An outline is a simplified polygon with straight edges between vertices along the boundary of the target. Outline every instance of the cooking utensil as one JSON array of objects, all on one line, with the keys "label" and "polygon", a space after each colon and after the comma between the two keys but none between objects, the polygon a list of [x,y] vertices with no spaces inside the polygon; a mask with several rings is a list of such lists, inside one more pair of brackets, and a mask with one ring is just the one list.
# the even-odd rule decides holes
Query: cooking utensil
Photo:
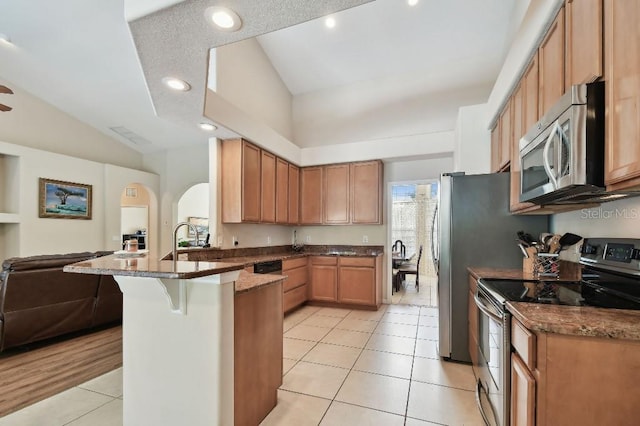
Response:
[{"label": "cooking utensil", "polygon": [[529,258],[529,255],[525,247],[522,243],[519,243],[518,246],[521,250],[525,258]]},{"label": "cooking utensil", "polygon": [[532,244],[536,242],[532,235],[523,231],[518,231],[517,233],[518,239],[524,241],[529,246],[534,245]]},{"label": "cooking utensil", "polygon": [[549,238],[548,240],[548,244],[549,250],[548,248],[548,253],[554,254],[559,252],[561,248],[560,241],[561,236],[556,234]]},{"label": "cooking utensil", "polygon": [[559,252],[560,251],[564,250],[570,246],[575,244],[582,240],[582,237],[578,235],[571,233],[566,233],[562,235],[562,236],[559,240],[560,248]]}]

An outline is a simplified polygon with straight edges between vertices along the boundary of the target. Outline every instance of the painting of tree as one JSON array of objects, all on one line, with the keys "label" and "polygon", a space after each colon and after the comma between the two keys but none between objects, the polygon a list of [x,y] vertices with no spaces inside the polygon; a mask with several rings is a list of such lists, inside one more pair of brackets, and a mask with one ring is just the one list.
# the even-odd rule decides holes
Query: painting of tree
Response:
[{"label": "painting of tree", "polygon": [[39,217],[50,218],[87,219],[91,219],[91,200],[92,186],[83,184],[40,178],[40,194]]}]

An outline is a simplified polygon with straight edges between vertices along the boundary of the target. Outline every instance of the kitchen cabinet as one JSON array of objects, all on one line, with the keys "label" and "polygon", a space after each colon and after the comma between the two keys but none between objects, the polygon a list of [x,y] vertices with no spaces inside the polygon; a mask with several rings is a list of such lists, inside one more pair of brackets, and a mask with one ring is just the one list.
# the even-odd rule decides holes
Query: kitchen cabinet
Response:
[{"label": "kitchen cabinet", "polygon": [[565,33],[566,37],[565,76],[565,87],[568,88],[572,85],[596,81],[603,74],[603,0],[565,0],[566,26]]},{"label": "kitchen cabinet", "polygon": [[232,332],[234,348],[233,352],[234,360],[231,374],[234,378],[234,424],[239,425],[258,425],[277,404],[277,390],[282,384],[283,328],[282,301],[282,285],[278,283],[235,294],[233,311],[234,325]]},{"label": "kitchen cabinet", "polygon": [[536,425],[577,424],[609,425],[636,424],[640,410],[637,404],[637,394],[629,389],[636,389],[640,370],[639,341],[529,331],[517,318],[512,318],[512,343],[513,349],[511,370],[512,374],[511,417],[513,425]]},{"label": "kitchen cabinet", "polygon": [[500,118],[500,133],[499,156],[499,160],[498,164],[499,170],[504,170],[509,167],[511,151],[511,147],[513,138],[512,127],[512,116],[511,112],[512,108],[512,101],[510,100],[504,108]]},{"label": "kitchen cabinet", "polygon": [[524,363],[518,355],[513,353],[511,359],[511,426],[535,426],[535,379]]},{"label": "kitchen cabinet", "polygon": [[299,220],[299,188],[300,172],[298,167],[288,163],[288,223],[294,225],[298,224]]},{"label": "kitchen cabinet", "polygon": [[279,224],[285,224],[289,223],[288,213],[289,211],[289,163],[281,158],[276,158],[276,187],[275,196],[276,200],[275,207],[275,222]]},{"label": "kitchen cabinet", "polygon": [[261,215],[261,149],[242,139],[224,140],[221,149],[221,170],[222,222],[226,223],[259,222]]},{"label": "kitchen cabinet", "polygon": [[632,189],[640,188],[640,34],[640,4],[636,1],[605,0],[605,73],[607,82],[606,95],[607,112],[606,117],[605,167],[605,181],[608,190]]},{"label": "kitchen cabinet", "polygon": [[369,162],[350,163],[350,178],[351,182],[350,193],[351,224],[382,224],[383,164],[381,161],[369,161]]},{"label": "kitchen cabinet", "polygon": [[325,166],[323,172],[324,197],[323,202],[323,223],[328,224],[348,224],[350,219],[350,168],[349,164],[340,164],[336,165]]},{"label": "kitchen cabinet", "polygon": [[542,42],[539,48],[539,116],[542,117],[556,102],[564,93],[565,89],[564,85],[565,77],[565,30],[564,7],[560,9],[557,16]]},{"label": "kitchen cabinet", "polygon": [[261,210],[260,221],[263,223],[274,223],[276,218],[276,157],[267,151],[261,150]]},{"label": "kitchen cabinet", "polygon": [[333,302],[337,301],[338,269],[336,256],[313,256],[309,258],[310,266],[311,284],[310,295],[310,299],[316,301],[326,301]]},{"label": "kitchen cabinet", "polygon": [[538,57],[538,53],[536,53],[527,67],[521,81],[521,85],[523,92],[523,135],[529,132],[539,119],[539,106]]},{"label": "kitchen cabinet", "polygon": [[315,167],[305,167],[300,170],[300,224],[307,225],[319,225],[323,223],[323,167],[319,166]]},{"label": "kitchen cabinet", "polygon": [[365,305],[376,305],[376,281],[375,258],[371,257],[339,257],[338,301],[342,303]]},{"label": "kitchen cabinet", "polygon": [[491,131],[491,172],[499,172],[500,168],[499,166],[500,156],[500,137],[501,139],[500,130],[500,122],[499,117],[494,127]]},{"label": "kitchen cabinet", "polygon": [[307,256],[293,259],[284,259],[282,263],[282,275],[288,276],[283,283],[283,312],[286,313],[290,311],[294,308],[306,302],[307,298],[307,287],[308,263]]},{"label": "kitchen cabinet", "polygon": [[373,308],[377,309],[380,305],[382,300],[382,256],[363,257],[341,256],[311,256],[310,261],[310,300],[317,305],[330,306],[345,306]]}]

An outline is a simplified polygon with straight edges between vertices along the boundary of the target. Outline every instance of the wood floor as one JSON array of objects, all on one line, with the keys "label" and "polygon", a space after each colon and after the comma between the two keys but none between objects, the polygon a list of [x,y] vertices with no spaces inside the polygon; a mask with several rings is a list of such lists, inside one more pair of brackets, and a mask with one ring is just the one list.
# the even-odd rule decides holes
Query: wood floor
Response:
[{"label": "wood floor", "polygon": [[11,351],[0,355],[0,417],[87,381],[122,366],[122,326],[116,326],[65,339],[61,339],[26,350]]}]

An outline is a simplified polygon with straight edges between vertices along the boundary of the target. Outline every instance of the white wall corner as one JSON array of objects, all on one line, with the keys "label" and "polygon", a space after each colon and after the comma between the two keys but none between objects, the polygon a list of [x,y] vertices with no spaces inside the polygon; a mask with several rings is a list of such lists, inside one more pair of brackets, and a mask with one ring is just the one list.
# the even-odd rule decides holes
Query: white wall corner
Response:
[{"label": "white wall corner", "polygon": [[460,171],[470,174],[477,174],[490,173],[491,151],[491,135],[486,126],[486,122],[487,104],[481,104],[462,107],[459,110],[455,133],[454,171]]}]

